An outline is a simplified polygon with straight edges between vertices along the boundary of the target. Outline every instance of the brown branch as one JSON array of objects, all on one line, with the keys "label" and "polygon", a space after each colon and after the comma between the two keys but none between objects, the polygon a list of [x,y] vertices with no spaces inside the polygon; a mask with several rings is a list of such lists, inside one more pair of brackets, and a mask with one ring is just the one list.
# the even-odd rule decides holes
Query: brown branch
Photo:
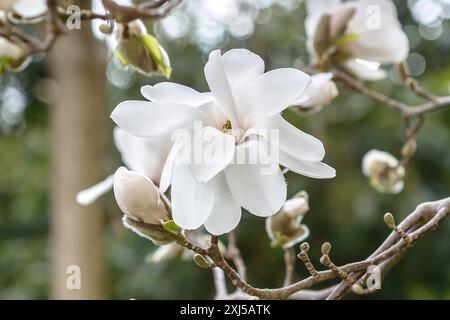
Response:
[{"label": "brown branch", "polygon": [[286,248],[284,254],[284,258],[286,270],[285,273],[284,286],[288,286],[288,285],[292,284],[294,276],[295,268],[296,257],[295,252],[293,248]]},{"label": "brown branch", "polygon": [[[399,235],[398,231],[393,231],[374,253],[365,260],[348,264],[338,267],[339,271],[335,270],[331,270],[319,271],[316,276],[312,276],[285,287],[273,289],[264,289],[256,288],[244,281],[234,269],[230,267],[221,254],[217,245],[213,243],[205,252],[202,248],[200,251],[194,245],[195,252],[203,254],[209,257],[213,262],[215,266],[223,270],[226,276],[231,279],[233,285],[239,288],[248,295],[258,297],[264,299],[285,299],[296,293],[298,297],[308,298],[308,293],[310,293],[310,298],[321,297],[328,292],[328,299],[339,299],[351,290],[353,284],[359,280],[366,274],[367,270],[370,266],[377,265],[381,266],[386,270],[418,239],[436,228],[450,214],[450,198],[446,198],[438,201],[426,203],[420,205],[397,226],[407,234],[409,240],[407,241]],[[322,291],[309,291],[303,290],[309,288],[321,282],[338,278],[340,272],[345,272],[352,281],[344,280],[338,286],[333,286]]]},{"label": "brown branch", "polygon": [[404,117],[408,118],[425,115],[440,111],[450,106],[450,96],[438,97],[433,97],[433,100],[418,106],[412,106],[391,98],[383,94],[368,88],[359,80],[355,78],[343,70],[335,66],[332,70],[335,78],[353,90],[374,100],[391,109],[399,112]]},{"label": "brown branch", "polygon": [[246,266],[244,261],[241,255],[241,253],[237,245],[236,233],[233,231],[231,232],[230,232],[228,236],[228,240],[227,257],[231,259],[232,259],[233,263],[237,269],[237,271],[239,274],[242,280],[246,281]]}]

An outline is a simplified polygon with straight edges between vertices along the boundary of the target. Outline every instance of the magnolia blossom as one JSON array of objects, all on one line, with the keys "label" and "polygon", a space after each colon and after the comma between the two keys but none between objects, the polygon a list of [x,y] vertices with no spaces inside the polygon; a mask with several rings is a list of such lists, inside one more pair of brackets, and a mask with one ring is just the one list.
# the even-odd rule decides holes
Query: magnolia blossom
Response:
[{"label": "magnolia blossom", "polygon": [[[222,56],[218,50],[211,52],[204,71],[211,93],[200,93],[190,88],[178,84],[165,82],[152,86],[144,86],[140,92],[150,101],[126,101],[119,104],[110,116],[120,128],[134,135],[146,137],[174,134],[175,141],[163,169],[160,186],[161,192],[165,192],[171,184],[172,215],[175,222],[184,229],[192,230],[204,225],[209,232],[216,235],[228,232],[235,228],[241,218],[241,207],[258,216],[267,217],[279,211],[286,199],[286,185],[279,163],[295,172],[314,178],[333,178],[336,170],[321,162],[325,154],[323,144],[317,139],[301,131],[284,120],[280,113],[300,97],[308,85],[310,77],[299,70],[287,68],[264,72],[264,62],[259,56],[245,49],[235,49],[227,52]],[[256,162],[240,161],[248,153],[269,149],[274,152],[261,157]],[[200,150],[200,158],[185,162],[186,150],[195,155]],[[207,157],[209,153],[214,154],[214,162]],[[267,165],[266,160],[270,160],[270,170],[265,171]],[[189,139],[184,139],[188,133]]]},{"label": "magnolia blossom", "polygon": [[305,214],[309,211],[308,196],[305,191],[300,192],[294,197],[286,201],[282,208],[277,214],[266,219],[266,231],[269,237],[272,241],[272,246],[281,246],[285,249],[291,247],[300,242],[305,240],[309,235],[309,228],[301,222]]},{"label": "magnolia blossom", "polygon": [[336,84],[332,81],[333,75],[332,73],[320,73],[315,75],[311,76],[311,81],[309,85],[306,90],[304,100],[300,101],[296,106],[303,114],[308,115],[316,113],[322,110],[324,106],[330,103],[333,99],[337,97],[339,93]]},{"label": "magnolia blossom", "polygon": [[[159,185],[164,163],[171,147],[171,142],[170,137],[143,138],[132,135],[116,127],[114,130],[114,142],[121,155],[122,160],[126,167],[147,177],[155,184]],[[78,203],[85,205],[92,204],[96,199],[112,189],[113,183],[113,175],[109,175],[106,179],[91,187],[78,193],[76,198]]]},{"label": "magnolia blossom", "polygon": [[378,67],[382,64],[389,64],[403,61],[407,56],[409,49],[408,40],[399,23],[395,6],[390,0],[364,0],[343,2],[339,0],[306,0],[308,15],[305,23],[305,27],[309,41],[308,46],[316,60],[320,60],[321,56],[332,48],[337,47],[334,56],[345,67],[357,76],[369,80],[379,80],[386,77],[386,72]]},{"label": "magnolia blossom", "polygon": [[171,73],[170,60],[165,50],[154,37],[147,33],[147,30],[144,24],[141,20],[134,20],[126,24],[117,24],[115,30],[115,34],[117,42],[115,53],[122,65],[126,67],[130,66],[134,68],[138,71],[144,74],[151,74],[162,75],[169,78]]},{"label": "magnolia blossom", "polygon": [[372,185],[377,191],[384,193],[398,193],[402,191],[404,186],[403,178],[405,174],[405,170],[398,160],[390,154],[386,152],[377,150],[371,150],[364,155],[362,162],[362,170],[365,176],[369,178]]}]

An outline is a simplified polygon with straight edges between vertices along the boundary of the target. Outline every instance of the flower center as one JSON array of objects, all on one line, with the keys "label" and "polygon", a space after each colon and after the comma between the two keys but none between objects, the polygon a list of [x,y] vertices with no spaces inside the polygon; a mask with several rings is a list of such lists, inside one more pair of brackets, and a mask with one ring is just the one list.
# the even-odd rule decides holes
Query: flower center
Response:
[{"label": "flower center", "polygon": [[221,131],[225,133],[229,133],[232,129],[231,121],[230,120],[226,120],[228,121],[222,126]]}]

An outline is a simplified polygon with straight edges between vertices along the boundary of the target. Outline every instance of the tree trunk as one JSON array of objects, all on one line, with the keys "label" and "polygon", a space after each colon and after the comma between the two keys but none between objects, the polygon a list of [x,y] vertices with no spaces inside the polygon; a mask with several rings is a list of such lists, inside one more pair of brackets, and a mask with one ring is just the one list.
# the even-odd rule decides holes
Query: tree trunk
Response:
[{"label": "tree trunk", "polygon": [[[52,239],[52,286],[51,297],[55,299],[106,299],[103,232],[104,220],[104,208],[100,202],[86,207],[76,204],[75,197],[77,192],[96,183],[103,178],[104,137],[107,117],[105,94],[105,55],[100,43],[93,37],[89,23],[83,23],[80,30],[69,30],[66,35],[59,38],[49,57],[49,65],[52,78],[56,81],[51,117],[52,177],[51,203],[52,207],[51,219]],[[74,279],[80,270],[80,289]],[[89,1],[81,0],[81,7],[88,8]]]}]

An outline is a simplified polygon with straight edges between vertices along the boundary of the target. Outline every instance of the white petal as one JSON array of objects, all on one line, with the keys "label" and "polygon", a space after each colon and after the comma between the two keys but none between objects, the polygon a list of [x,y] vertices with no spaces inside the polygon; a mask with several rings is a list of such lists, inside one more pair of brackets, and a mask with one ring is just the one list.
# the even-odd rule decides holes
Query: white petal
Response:
[{"label": "white petal", "polygon": [[248,211],[258,216],[266,217],[278,212],[283,204],[286,200],[286,184],[281,170],[277,167],[275,173],[270,174],[263,169],[263,165],[259,164],[231,164],[225,168],[225,173],[230,190],[237,202]]},{"label": "white petal", "polygon": [[215,50],[210,53],[208,62],[206,64],[204,70],[206,79],[210,89],[220,106],[227,115],[234,129],[240,127],[236,109],[236,104],[232,92],[229,80],[228,80],[224,64],[219,50]]},{"label": "white petal", "polygon": [[189,167],[194,178],[198,181],[203,182],[207,182],[226,167],[233,159],[235,149],[236,139],[233,135],[226,134],[212,127],[205,127],[195,135],[192,152],[194,151],[193,160]]},{"label": "white petal", "polygon": [[325,155],[325,150],[321,141],[314,137],[300,130],[288,122],[281,116],[278,115],[273,117],[259,121],[255,126],[264,137],[272,144],[276,146],[281,150],[289,154],[298,159],[313,161],[319,161],[323,159]]},{"label": "white petal", "polygon": [[280,151],[279,158],[280,156],[280,164],[284,166],[294,172],[308,177],[319,179],[324,179],[333,178],[337,175],[335,169],[319,161],[315,162],[311,162],[299,160],[295,158],[286,152]]},{"label": "white petal", "polygon": [[171,191],[172,199],[172,214],[174,220],[181,228],[191,230],[199,228],[211,214],[214,203],[214,189],[211,185],[196,181],[192,176],[188,167],[186,164],[174,164],[172,175],[172,187]]},{"label": "white petal", "polygon": [[132,134],[145,137],[169,134],[175,130],[181,128],[187,128],[192,129],[193,123],[197,120],[201,120],[202,115],[201,111],[187,105],[172,103],[157,103],[142,101],[135,101],[131,100],[120,103],[112,112],[111,117],[118,126],[124,130]]},{"label": "white petal", "polygon": [[373,30],[369,30],[363,33],[358,33],[358,40],[348,45],[348,50],[350,50],[353,56],[359,58],[371,61],[375,61],[383,64],[388,63],[396,63],[405,60],[409,51],[409,43],[406,34],[398,27],[393,27],[389,28],[385,28]]},{"label": "white petal", "polygon": [[233,94],[236,97],[239,93],[248,83],[264,73],[264,61],[257,55],[246,49],[233,49],[226,52],[222,57],[222,59],[226,75]]},{"label": "white petal", "polygon": [[106,193],[112,189],[113,183],[113,175],[110,175],[104,180],[92,186],[87,189],[80,191],[76,196],[76,200],[79,204],[84,205],[89,205],[95,202],[98,198]]},{"label": "white petal", "polygon": [[163,82],[155,85],[154,86],[148,85],[141,87],[141,92],[144,97],[149,100],[155,102],[163,102],[176,103],[188,105],[193,106],[199,106],[205,103],[212,101],[213,97],[201,93],[197,91],[186,86],[174,83],[168,82]]},{"label": "white petal", "polygon": [[42,15],[47,11],[47,7],[46,0],[18,0],[14,5],[14,11],[21,16],[25,18],[31,18],[36,17]]},{"label": "white petal", "polygon": [[164,164],[172,145],[172,142],[169,136],[152,137],[144,138],[133,135],[115,126],[114,131],[114,141],[117,148],[121,154],[123,162],[129,169],[143,174],[150,178],[154,183],[159,184]]},{"label": "white petal", "polygon": [[308,85],[311,77],[299,70],[290,68],[283,68],[270,71],[260,76],[246,86],[236,100],[239,107],[240,120],[245,124],[250,124],[257,120],[276,115],[289,106],[302,94]]},{"label": "white petal", "polygon": [[239,223],[241,216],[241,208],[232,195],[228,186],[224,173],[222,173],[214,177],[212,181],[210,182],[214,184],[215,192],[215,200],[211,215],[208,218],[205,223],[205,227],[208,232],[215,235],[220,235],[232,231]]},{"label": "white petal", "polygon": [[165,161],[160,180],[160,184],[159,188],[161,193],[165,193],[171,184],[172,182],[172,177],[173,167],[176,159],[181,149],[182,145],[183,144],[179,142],[175,142],[172,147]]},{"label": "white petal", "polygon": [[374,64],[362,63],[363,61],[359,59],[349,59],[345,61],[345,66],[351,73],[360,78],[365,80],[374,81],[384,80],[387,76],[387,72]]}]

